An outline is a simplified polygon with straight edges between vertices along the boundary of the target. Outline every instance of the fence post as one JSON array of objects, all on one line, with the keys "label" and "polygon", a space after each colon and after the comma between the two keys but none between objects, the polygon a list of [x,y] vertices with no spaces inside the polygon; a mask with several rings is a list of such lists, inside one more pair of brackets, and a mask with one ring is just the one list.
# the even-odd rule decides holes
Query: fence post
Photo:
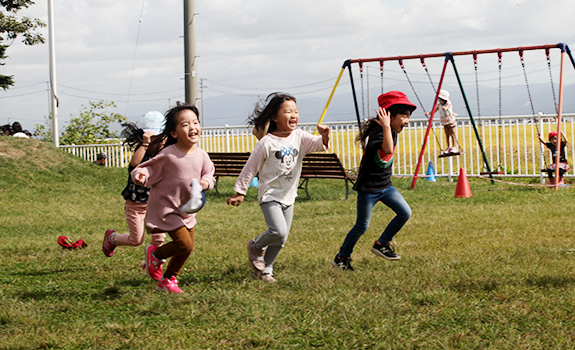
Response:
[{"label": "fence post", "polygon": [[225,124],[225,136],[226,152],[230,153],[230,147],[229,130],[229,125],[227,124]]}]

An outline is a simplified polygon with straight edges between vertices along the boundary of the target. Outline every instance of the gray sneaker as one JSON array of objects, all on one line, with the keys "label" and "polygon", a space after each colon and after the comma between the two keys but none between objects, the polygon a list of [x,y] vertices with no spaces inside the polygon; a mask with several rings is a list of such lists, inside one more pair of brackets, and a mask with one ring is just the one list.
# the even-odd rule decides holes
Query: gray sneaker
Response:
[{"label": "gray sneaker", "polygon": [[371,250],[371,252],[378,256],[382,257],[389,260],[398,260],[402,257],[395,253],[395,247],[390,243],[392,242],[387,242],[382,244],[378,244],[377,240]]},{"label": "gray sneaker", "polygon": [[265,282],[277,282],[273,275],[268,273],[263,273],[259,271],[252,271],[252,278],[261,280]]},{"label": "gray sneaker", "polygon": [[265,252],[259,250],[253,246],[253,240],[250,240],[247,245],[248,256],[250,263],[255,271],[263,272],[265,265],[264,256]]}]

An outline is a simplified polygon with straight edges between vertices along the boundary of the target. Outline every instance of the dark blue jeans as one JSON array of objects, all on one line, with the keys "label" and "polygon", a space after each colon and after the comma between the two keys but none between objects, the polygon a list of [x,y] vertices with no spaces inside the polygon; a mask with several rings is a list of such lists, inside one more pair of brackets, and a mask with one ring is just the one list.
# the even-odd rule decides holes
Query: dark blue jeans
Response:
[{"label": "dark blue jeans", "polygon": [[338,254],[339,257],[350,257],[353,251],[355,245],[361,236],[365,233],[369,226],[373,208],[378,201],[380,201],[393,210],[396,214],[378,239],[380,243],[388,242],[392,240],[395,235],[404,225],[408,221],[412,214],[411,208],[400,193],[392,186],[377,192],[358,192],[357,201],[357,218],[354,226],[347,235],[342,245]]}]

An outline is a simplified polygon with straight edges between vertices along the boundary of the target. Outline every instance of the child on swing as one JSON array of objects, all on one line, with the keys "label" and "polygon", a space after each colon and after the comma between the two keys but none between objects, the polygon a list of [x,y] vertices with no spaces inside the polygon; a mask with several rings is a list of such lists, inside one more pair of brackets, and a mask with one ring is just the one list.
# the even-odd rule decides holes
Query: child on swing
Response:
[{"label": "child on swing", "polygon": [[[158,143],[151,147],[151,142],[158,138],[164,126],[164,117],[160,112],[154,111],[150,111],[142,118],[142,129],[132,123],[123,124],[124,129],[121,134],[125,139],[124,144],[128,144],[131,147],[136,147],[128,167],[128,178],[127,185],[121,193],[125,200],[125,216],[129,231],[129,234],[120,234],[112,229],[106,231],[103,242],[102,249],[105,256],[110,257],[113,255],[114,251],[117,246],[128,246],[135,247],[143,244],[145,231],[144,222],[148,200],[150,192],[150,188],[137,185],[132,181],[130,174],[139,164],[153,158],[159,151],[164,143]],[[152,234],[151,244],[159,247],[164,241],[165,237],[165,233]]]},{"label": "child on swing", "polygon": [[[166,113],[164,130],[152,144],[161,142],[165,139],[165,146],[157,156],[137,166],[131,174],[133,182],[138,185],[151,188],[145,220],[146,229],[151,234],[167,232],[173,240],[161,246],[149,245],[146,250],[146,270],[153,279],[159,280],[156,290],[179,294],[183,292],[178,286],[177,276],[194,248],[194,230],[196,223],[195,213],[190,214],[182,209],[191,199],[190,183],[197,179],[205,191],[214,187],[215,180],[213,176],[215,168],[207,152],[196,146],[200,139],[201,131],[198,109],[194,106],[179,103]],[[170,257],[167,269],[162,273],[161,265]]]},{"label": "child on swing", "polygon": [[[442,155],[445,156],[452,155],[456,155],[460,154],[460,153],[457,147],[457,141],[455,133],[455,129],[457,125],[456,120],[457,114],[453,112],[453,107],[449,99],[450,93],[447,91],[442,89],[439,93],[438,99],[439,103],[436,107],[436,112],[439,112],[440,117],[440,121],[444,129],[446,137],[447,144],[447,148]],[[428,112],[424,114],[428,116],[432,113]]]},{"label": "child on swing", "polygon": [[226,200],[228,205],[239,206],[242,202],[252,179],[259,173],[258,190],[258,200],[268,228],[247,244],[248,256],[252,269],[252,277],[267,282],[275,282],[273,275],[273,264],[287,240],[291,226],[297,189],[302,167],[302,161],[306,153],[328,150],[331,131],[328,126],[317,124],[317,130],[321,136],[315,136],[297,128],[299,116],[295,98],[288,94],[276,92],[269,95],[264,104],[257,105],[248,122],[255,127],[254,133],[261,137],[240,174],[234,187],[236,194]]},{"label": "child on swing", "polygon": [[548,134],[549,142],[545,142],[539,133],[538,137],[541,143],[545,145],[552,153],[551,163],[547,166],[546,171],[548,173],[548,177],[550,181],[550,184],[555,185],[556,182],[554,176],[558,165],[559,168],[559,177],[558,184],[564,184],[563,179],[563,175],[571,169],[567,162],[567,158],[565,152],[568,141],[564,132],[561,129],[561,144],[559,164],[556,164],[555,161],[557,153],[557,144],[558,142],[557,131],[552,131]]},{"label": "child on swing", "polygon": [[359,239],[368,229],[373,209],[376,203],[380,201],[394,211],[396,215],[373,245],[371,252],[380,257],[390,260],[399,260],[400,258],[391,242],[395,235],[404,225],[412,215],[411,208],[397,189],[393,186],[391,181],[393,158],[397,143],[398,135],[409,122],[410,117],[416,106],[410,102],[405,94],[399,91],[391,91],[378,96],[379,111],[377,111],[377,117],[369,120],[362,125],[356,140],[363,144],[367,142],[361,162],[357,180],[353,189],[357,191],[357,214],[356,223],[346,236],[340,249],[332,262],[333,267],[346,271],[353,271],[351,255],[355,246]]}]

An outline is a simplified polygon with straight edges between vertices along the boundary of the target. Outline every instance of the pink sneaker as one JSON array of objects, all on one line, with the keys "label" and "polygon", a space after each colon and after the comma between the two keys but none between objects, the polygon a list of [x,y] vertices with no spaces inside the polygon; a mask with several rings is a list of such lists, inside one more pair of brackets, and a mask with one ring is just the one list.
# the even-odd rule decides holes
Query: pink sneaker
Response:
[{"label": "pink sneaker", "polygon": [[102,250],[105,256],[110,257],[114,254],[114,249],[118,246],[111,240],[111,235],[117,231],[111,229],[106,231],[103,242],[102,246]]},{"label": "pink sneaker", "polygon": [[152,253],[158,248],[154,244],[150,244],[145,248],[146,256],[146,270],[150,278],[156,281],[160,281],[162,278],[162,265],[166,260],[157,259]]},{"label": "pink sneaker", "polygon": [[264,256],[265,252],[259,250],[253,246],[253,240],[250,240],[247,245],[248,255],[249,260],[254,270],[258,271],[263,272],[265,265]]},{"label": "pink sneaker", "polygon": [[157,290],[160,291],[167,291],[170,293],[180,294],[184,292],[178,287],[178,282],[175,276],[173,276],[169,279],[165,278],[163,278],[158,282],[157,286]]}]

